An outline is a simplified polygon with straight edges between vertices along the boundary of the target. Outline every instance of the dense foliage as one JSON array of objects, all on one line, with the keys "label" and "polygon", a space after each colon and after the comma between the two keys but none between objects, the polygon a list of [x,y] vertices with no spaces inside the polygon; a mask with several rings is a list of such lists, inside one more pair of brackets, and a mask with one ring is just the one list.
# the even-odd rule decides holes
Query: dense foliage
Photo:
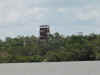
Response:
[{"label": "dense foliage", "polygon": [[13,38],[7,37],[5,41],[0,40],[0,61],[1,63],[18,62],[39,62],[56,61],[80,61],[95,60],[99,60],[100,58],[100,35],[95,34],[85,35],[74,35],[65,37],[65,36],[58,34],[60,33],[54,33],[56,34],[51,34],[49,37],[48,41],[39,41],[39,39],[38,38],[34,36],[27,37],[21,36],[17,36],[19,37]]}]

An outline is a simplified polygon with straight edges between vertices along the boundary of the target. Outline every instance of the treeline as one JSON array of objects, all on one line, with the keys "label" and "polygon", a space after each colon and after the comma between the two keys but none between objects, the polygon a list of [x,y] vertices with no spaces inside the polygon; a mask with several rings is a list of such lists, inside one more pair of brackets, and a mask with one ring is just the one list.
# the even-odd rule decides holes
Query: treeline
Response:
[{"label": "treeline", "polygon": [[19,37],[13,38],[7,37],[5,41],[0,40],[0,63],[10,63],[14,62],[12,63],[21,62],[48,62],[48,61],[52,62],[55,61],[53,62],[68,61],[84,61],[99,60],[100,58],[100,35],[95,34],[85,35],[76,35],[66,36],[66,37],[62,35],[58,34],[60,33],[56,33],[54,34],[50,34],[48,41],[39,41],[39,39],[38,38],[34,36],[27,37],[21,36],[17,36]]}]

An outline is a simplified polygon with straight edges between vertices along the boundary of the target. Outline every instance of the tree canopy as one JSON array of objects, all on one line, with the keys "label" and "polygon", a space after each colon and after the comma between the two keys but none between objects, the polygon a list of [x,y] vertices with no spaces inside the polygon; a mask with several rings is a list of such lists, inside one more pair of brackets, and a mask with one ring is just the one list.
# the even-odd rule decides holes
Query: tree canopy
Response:
[{"label": "tree canopy", "polygon": [[39,37],[36,37],[32,35],[33,36],[25,36],[27,37],[22,36],[14,37],[16,38],[7,37],[5,41],[1,40],[0,41],[0,62],[2,63],[23,62],[46,62],[51,61],[49,62],[64,61],[83,61],[96,60],[100,60],[100,35],[98,34],[82,35],[77,35],[65,36],[61,35],[58,33],[53,33],[55,34],[50,34],[48,41],[42,41],[40,42],[38,38]]}]

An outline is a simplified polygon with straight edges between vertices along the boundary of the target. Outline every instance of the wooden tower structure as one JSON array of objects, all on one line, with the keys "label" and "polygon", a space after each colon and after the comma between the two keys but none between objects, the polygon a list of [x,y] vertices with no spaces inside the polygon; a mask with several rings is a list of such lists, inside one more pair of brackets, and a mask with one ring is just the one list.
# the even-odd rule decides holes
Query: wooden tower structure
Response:
[{"label": "wooden tower structure", "polygon": [[40,41],[44,40],[48,40],[48,39],[50,32],[49,25],[41,25],[40,28]]}]

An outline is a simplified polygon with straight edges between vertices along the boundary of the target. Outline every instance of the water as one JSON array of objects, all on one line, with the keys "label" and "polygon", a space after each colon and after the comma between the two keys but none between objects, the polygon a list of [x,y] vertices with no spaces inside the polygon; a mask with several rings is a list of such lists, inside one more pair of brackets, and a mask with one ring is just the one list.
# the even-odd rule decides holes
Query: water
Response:
[{"label": "water", "polygon": [[94,62],[63,62],[55,63],[57,62],[52,63],[46,62],[48,63],[18,63],[14,64],[16,63],[8,64],[0,64],[0,75],[100,75],[100,61],[96,61]]}]

